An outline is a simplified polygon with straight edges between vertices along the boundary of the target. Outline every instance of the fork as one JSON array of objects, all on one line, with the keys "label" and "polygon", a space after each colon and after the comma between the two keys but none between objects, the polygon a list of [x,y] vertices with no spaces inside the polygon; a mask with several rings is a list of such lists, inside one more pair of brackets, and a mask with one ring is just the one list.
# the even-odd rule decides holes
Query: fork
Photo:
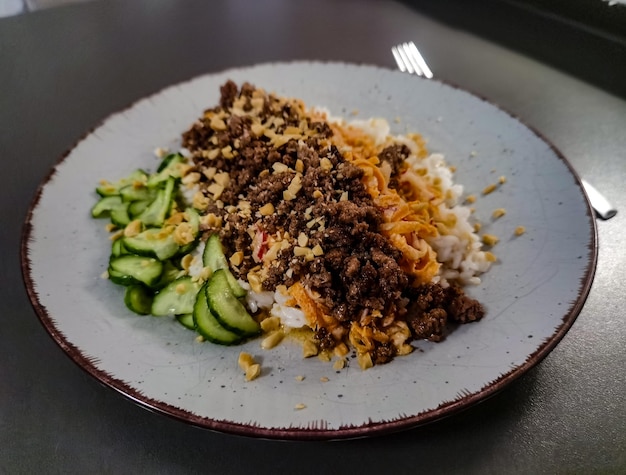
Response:
[{"label": "fork", "polygon": [[[429,79],[433,78],[433,74],[413,41],[400,44],[392,47],[391,51],[400,71],[418,75]],[[588,197],[592,207],[600,218],[607,220],[616,215],[617,211],[610,203],[597,189],[584,179],[580,179],[581,183]]]}]

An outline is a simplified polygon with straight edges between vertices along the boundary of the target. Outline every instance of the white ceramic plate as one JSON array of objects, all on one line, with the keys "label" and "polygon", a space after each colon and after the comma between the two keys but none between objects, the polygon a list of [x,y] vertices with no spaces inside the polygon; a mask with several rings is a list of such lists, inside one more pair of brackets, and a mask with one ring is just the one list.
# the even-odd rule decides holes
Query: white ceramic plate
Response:
[{"label": "white ceramic plate", "polygon": [[[319,63],[266,64],[203,76],[161,91],[112,116],[78,143],[58,164],[37,192],[25,228],[22,249],[24,277],[34,306],[46,329],[69,356],[90,374],[144,406],[206,428],[254,436],[303,439],[352,437],[387,432],[431,421],[487,398],[539,362],[560,340],[575,320],[589,291],[596,263],[596,233],[593,215],[575,173],[557,150],[512,116],[480,98],[445,84],[375,67]],[[307,104],[328,107],[334,115],[382,116],[388,118],[395,132],[418,131],[428,140],[430,151],[444,153],[449,164],[457,166],[456,181],[464,185],[467,193],[477,193],[476,214],[488,231],[502,238],[495,251],[500,261],[470,293],[486,305],[488,314],[482,322],[461,326],[440,344],[416,343],[420,351],[364,372],[354,363],[337,373],[329,364],[315,359],[303,360],[298,344],[287,342],[271,351],[262,351],[258,340],[234,348],[195,342],[195,335],[171,319],[134,316],[124,307],[121,288],[99,277],[106,269],[110,249],[102,221],[91,220],[89,210],[96,198],[93,188],[101,178],[120,178],[138,167],[154,170],[156,162],[152,152],[156,146],[176,147],[181,133],[207,108],[218,102],[220,85],[228,79],[251,82],[267,90],[304,99]],[[262,362],[262,377],[247,383],[236,363],[241,350],[250,352]],[[509,180],[495,192],[480,198],[480,191],[503,174]],[[506,207],[507,216],[492,222],[491,211]],[[515,238],[514,230],[519,224],[526,227],[526,234]]]}]

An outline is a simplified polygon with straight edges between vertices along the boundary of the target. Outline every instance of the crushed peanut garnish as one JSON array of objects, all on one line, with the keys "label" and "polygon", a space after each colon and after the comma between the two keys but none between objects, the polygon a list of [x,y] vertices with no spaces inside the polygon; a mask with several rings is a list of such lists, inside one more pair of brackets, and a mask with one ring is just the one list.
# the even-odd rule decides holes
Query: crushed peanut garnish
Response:
[{"label": "crushed peanut garnish", "polygon": [[485,245],[489,246],[493,246],[499,242],[499,238],[496,236],[489,234],[484,234],[482,237],[482,241]]},{"label": "crushed peanut garnish", "polygon": [[503,208],[499,208],[495,210],[494,210],[492,214],[492,218],[495,219],[497,219],[505,215],[506,214],[506,210]]},{"label": "crushed peanut garnish", "polygon": [[262,341],[260,346],[264,349],[269,349],[273,348],[279,344],[283,339],[285,335],[281,328],[272,332],[266,337]]},{"label": "crushed peanut garnish", "polygon": [[133,237],[137,235],[141,232],[142,228],[142,223],[139,219],[131,221],[125,228],[124,231],[124,236],[127,237]]},{"label": "crushed peanut garnish", "polygon": [[261,373],[261,368],[260,364],[253,364],[245,370],[245,377],[246,381],[251,381],[257,378]]},{"label": "crushed peanut garnish", "polygon": [[487,195],[491,193],[496,190],[497,186],[496,184],[490,184],[483,189],[482,192],[483,195]]}]

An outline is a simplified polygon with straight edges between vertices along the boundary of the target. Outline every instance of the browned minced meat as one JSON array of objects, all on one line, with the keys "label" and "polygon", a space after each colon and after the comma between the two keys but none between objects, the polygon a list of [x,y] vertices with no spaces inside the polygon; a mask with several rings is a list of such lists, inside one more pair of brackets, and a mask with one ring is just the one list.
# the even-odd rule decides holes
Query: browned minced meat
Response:
[{"label": "browned minced meat", "polygon": [[460,287],[452,286],[445,288],[438,284],[426,284],[410,291],[411,304],[406,315],[407,322],[411,328],[413,336],[418,339],[426,339],[437,342],[446,337],[446,330],[448,322],[465,323],[480,320],[484,315],[484,309],[480,303],[466,295]]},{"label": "browned minced meat", "polygon": [[[325,253],[311,260],[295,256],[291,246],[279,252],[263,283],[264,290],[273,290],[280,284],[289,286],[299,281],[318,293],[331,314],[347,326],[365,312],[379,311],[386,315],[392,313],[401,318],[406,314],[409,301],[413,301],[407,316],[414,338],[442,339],[447,320],[463,322],[480,319],[483,312],[479,304],[465,296],[460,289],[444,289],[439,286],[411,287],[409,278],[398,264],[401,254],[378,230],[383,217],[362,183],[363,170],[345,161],[338,149],[324,140],[333,134],[328,124],[302,116],[290,103],[266,94],[259,118],[263,122],[271,116],[279,117],[285,122],[274,130],[280,135],[288,126],[298,127],[304,119],[308,129],[316,131],[314,136],[299,142],[293,139],[275,149],[266,135],[256,137],[252,132],[252,119],[231,114],[234,103],[245,99],[243,110],[250,110],[255,88],[246,82],[240,89],[231,80],[221,87],[220,106],[206,112],[223,114],[226,128],[222,130],[213,130],[207,117],[200,118],[183,136],[183,144],[191,153],[198,170],[214,167],[229,174],[230,182],[219,198],[220,206],[214,202],[207,211],[223,217],[223,227],[204,229],[208,233],[219,232],[227,253],[251,249],[250,228],[258,229],[271,235],[286,231],[294,238],[303,232],[308,238],[308,247],[321,246]],[[409,151],[406,146],[391,146],[382,151],[381,158],[389,163],[394,177],[403,171]],[[283,200],[283,194],[295,176],[296,162],[302,167],[302,187],[293,200]],[[248,272],[257,265],[250,252],[244,252],[243,262],[232,271],[246,281]],[[394,358],[394,347],[380,344],[373,353],[374,362],[380,364]],[[207,159],[206,150],[227,147],[237,150],[236,157],[224,157],[221,152],[212,160]],[[334,346],[333,337],[320,328],[316,337],[323,349]],[[251,213],[228,212],[228,208],[239,204],[243,200],[250,202]],[[275,213],[261,217],[257,210],[269,203],[274,204]],[[288,166],[288,171],[273,173],[273,165],[278,162]],[[329,160],[333,168],[319,166],[323,159]],[[208,178],[202,175],[201,189],[209,184]],[[345,191],[349,200],[341,200]]]},{"label": "browned minced meat", "polygon": [[397,178],[406,168],[405,160],[410,156],[410,149],[404,144],[402,145],[391,145],[382,150],[379,156],[380,162],[386,161],[391,167],[391,174],[389,186],[393,188],[396,188],[398,184]]},{"label": "browned minced meat", "polygon": [[[255,138],[250,131],[250,119],[230,115],[225,131],[217,132],[208,127],[208,121],[200,121],[183,135],[183,146],[190,150],[197,165],[213,166],[230,174],[230,183],[219,198],[225,205],[236,205],[243,198],[251,203],[252,212],[249,218],[212,207],[213,212],[219,212],[230,225],[219,231],[228,252],[251,247],[248,227],[256,221],[255,212],[266,203],[273,203],[276,213],[262,219],[263,230],[269,234],[286,229],[294,238],[303,232],[307,234],[309,248],[319,244],[326,253],[308,262],[303,258],[294,258],[292,247],[280,252],[263,285],[266,290],[275,290],[279,284],[291,285],[302,278],[305,284],[317,291],[332,314],[342,321],[349,322],[364,309],[383,311],[395,307],[408,283],[408,279],[397,263],[401,253],[377,231],[383,217],[362,183],[363,170],[345,161],[335,146],[323,146],[319,141],[333,134],[326,123],[308,123],[318,133],[303,144],[292,140],[275,150],[265,137]],[[295,175],[292,171],[262,174],[263,170],[272,170],[273,163],[280,162],[293,169],[298,159],[303,162],[302,187],[295,200],[283,201],[283,193]],[[239,141],[239,156],[229,159],[219,157],[208,163],[201,153],[214,135],[222,146]],[[231,81],[221,88],[220,108],[230,107],[239,95],[251,95],[254,89],[245,84],[240,92]],[[298,125],[303,118],[294,114],[288,104],[281,110],[272,112],[266,99],[264,114],[274,113],[285,120],[284,127]],[[248,254],[235,273],[245,279],[248,271],[257,264]],[[322,232],[315,226],[308,228],[306,223],[317,217],[325,223]],[[333,166],[331,171],[319,167],[322,158],[328,158]],[[311,198],[316,190],[324,196],[316,200]],[[342,192],[347,192],[350,200],[340,201]],[[286,273],[288,268],[294,269],[290,278]],[[303,218],[308,207],[310,218]]]}]

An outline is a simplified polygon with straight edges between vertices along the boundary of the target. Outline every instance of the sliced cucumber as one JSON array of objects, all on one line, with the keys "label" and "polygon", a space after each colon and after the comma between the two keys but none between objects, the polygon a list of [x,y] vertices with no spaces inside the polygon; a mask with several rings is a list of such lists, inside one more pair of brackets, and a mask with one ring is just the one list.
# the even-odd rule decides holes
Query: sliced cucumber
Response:
[{"label": "sliced cucumber", "polygon": [[161,228],[151,228],[144,231],[135,236],[123,238],[124,246],[130,251],[138,255],[142,255],[155,257],[161,260],[166,260],[178,254],[185,254],[196,248],[199,234],[199,214],[191,208],[186,210],[186,213],[193,237],[191,242],[183,246],[181,246],[176,242],[173,231],[168,233]]},{"label": "sliced cucumber", "polygon": [[260,330],[259,324],[254,320],[240,301],[238,300],[233,291],[228,280],[228,271],[219,268],[208,281],[206,292],[210,310],[223,327],[233,332],[243,336],[249,336],[257,334]]},{"label": "sliced cucumber", "polygon": [[125,227],[129,224],[131,220],[128,211],[128,204],[123,202],[120,206],[115,208],[110,211],[110,218],[112,223],[121,228]]},{"label": "sliced cucumber", "polygon": [[143,200],[139,201],[134,201],[128,204],[128,212],[131,217],[137,217],[148,208],[152,201],[146,201]]},{"label": "sliced cucumber", "polygon": [[119,194],[124,202],[145,201],[151,202],[156,196],[155,190],[146,187],[142,185],[137,187],[134,183],[123,187],[119,190]]},{"label": "sliced cucumber", "polygon": [[164,158],[164,159],[158,168],[157,173],[150,176],[147,182],[147,187],[154,188],[159,186],[164,182],[171,178],[177,179],[181,177],[181,169],[180,165],[186,162],[186,160],[181,154],[171,154]]},{"label": "sliced cucumber", "polygon": [[151,288],[159,290],[163,288],[178,278],[181,270],[174,265],[171,260],[166,260],[163,264],[163,271],[159,279]]},{"label": "sliced cucumber", "polygon": [[146,172],[138,169],[133,172],[129,175],[119,180],[115,183],[106,183],[101,185],[96,188],[96,192],[101,196],[112,196],[119,195],[120,189],[131,184],[135,182],[140,182],[145,184],[147,182],[148,176]]},{"label": "sliced cucumber", "polygon": [[230,271],[228,263],[225,256],[221,242],[217,234],[212,234],[207,241],[205,247],[203,254],[203,265],[210,268],[212,272],[214,272],[221,269],[225,271],[226,277],[230,285],[234,294],[237,298],[243,298],[246,294],[246,290],[242,288]]},{"label": "sliced cucumber", "polygon": [[150,314],[153,298],[152,292],[143,285],[131,285],[126,288],[125,292],[124,301],[127,307],[132,311],[140,315],[146,315]]},{"label": "sliced cucumber", "polygon": [[92,217],[97,218],[109,217],[111,211],[125,206],[120,196],[105,196],[98,201],[92,208],[91,211]]},{"label": "sliced cucumber", "polygon": [[224,328],[214,316],[209,307],[206,291],[207,285],[206,283],[199,292],[194,307],[193,318],[197,332],[207,340],[217,344],[230,345],[238,343],[241,339],[241,336]]},{"label": "sliced cucumber", "polygon": [[191,330],[195,330],[195,326],[193,314],[182,314],[184,315],[180,315],[176,316],[176,320],[180,323],[185,327]]},{"label": "sliced cucumber", "polygon": [[174,178],[169,177],[165,183],[165,187],[158,190],[155,200],[137,217],[147,226],[153,226],[158,227],[162,226],[171,207],[171,204],[175,182]]},{"label": "sliced cucumber", "polygon": [[109,276],[112,281],[121,285],[128,285],[140,283],[151,286],[157,282],[161,276],[163,269],[163,264],[159,260],[152,258],[133,255],[129,254],[111,258],[109,265]]},{"label": "sliced cucumber", "polygon": [[123,239],[115,239],[117,240],[113,241],[111,253],[112,258],[113,257],[117,257],[125,254],[129,254],[129,251],[124,247],[123,243]]},{"label": "sliced cucumber", "polygon": [[158,292],[154,298],[152,306],[151,313],[156,316],[176,315],[192,313],[200,285],[196,282],[192,281],[191,277],[185,276],[175,280]]},{"label": "sliced cucumber", "polygon": [[179,252],[180,247],[175,241],[173,232],[168,233],[164,233],[162,228],[150,228],[132,237],[125,237],[122,239],[124,247],[134,254],[145,256],[155,257],[160,260],[165,260],[175,255]]}]

